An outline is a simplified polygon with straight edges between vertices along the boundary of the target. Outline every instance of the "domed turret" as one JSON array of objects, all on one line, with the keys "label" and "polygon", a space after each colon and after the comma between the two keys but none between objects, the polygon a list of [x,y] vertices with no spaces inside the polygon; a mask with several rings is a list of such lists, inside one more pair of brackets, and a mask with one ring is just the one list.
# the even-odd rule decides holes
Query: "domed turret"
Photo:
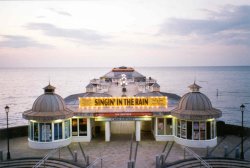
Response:
[{"label": "domed turret", "polygon": [[217,118],[221,116],[221,111],[217,109],[213,108],[211,102],[208,97],[199,91],[199,90],[201,87],[195,83],[189,86],[191,92],[187,93],[183,96],[179,102],[178,107],[173,110],[172,112],[173,116],[175,116],[181,119],[202,119]]},{"label": "domed turret", "polygon": [[178,105],[178,108],[181,110],[189,110],[200,111],[211,110],[213,109],[212,106],[211,102],[207,96],[200,92],[199,93],[200,86],[194,83],[195,84],[190,85],[189,87],[191,91],[191,92],[185,94],[181,99]]},{"label": "domed turret", "polygon": [[66,108],[66,106],[62,97],[54,93],[55,89],[55,87],[54,87],[49,84],[49,85],[44,88],[44,94],[38,97],[35,101],[32,108],[32,111],[37,112],[55,112],[64,111]]},{"label": "domed turret", "polygon": [[56,94],[55,93],[55,87],[49,84],[49,85],[44,88],[44,94],[38,97],[33,104],[32,109],[23,113],[23,117],[26,119],[33,120],[45,121],[52,120],[69,118],[73,116],[73,112],[67,108],[63,99],[60,95]]}]

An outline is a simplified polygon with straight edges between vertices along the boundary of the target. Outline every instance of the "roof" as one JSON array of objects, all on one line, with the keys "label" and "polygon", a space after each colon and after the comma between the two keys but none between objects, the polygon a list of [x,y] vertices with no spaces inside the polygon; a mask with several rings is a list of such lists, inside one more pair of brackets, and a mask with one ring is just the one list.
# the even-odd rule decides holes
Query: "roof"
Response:
[{"label": "roof", "polygon": [[85,87],[88,88],[93,88],[97,86],[91,83],[90,83]]},{"label": "roof", "polygon": [[135,70],[131,67],[130,67],[121,66],[121,67],[114,68],[113,67],[112,72],[132,72]]},{"label": "roof", "polygon": [[191,88],[191,92],[185,94],[180,100],[177,107],[172,111],[172,115],[176,117],[181,119],[192,120],[202,120],[214,118],[219,118],[222,114],[220,110],[213,108],[211,102],[207,96],[199,91],[200,88],[202,88],[194,83],[194,84],[188,87]]},{"label": "roof", "polygon": [[25,111],[23,114],[23,118],[30,120],[48,121],[49,120],[64,119],[69,118],[73,116],[73,112],[67,108],[63,99],[60,95],[54,93],[54,91],[55,87],[49,85],[44,88],[45,92],[45,93],[39,96],[34,102],[31,110]]},{"label": "roof", "polygon": [[129,79],[134,78],[145,78],[145,76],[136,71],[127,72],[119,71],[115,72],[111,71],[109,72],[100,78],[113,78],[118,79],[122,77],[122,74],[124,74],[127,76],[125,77]]},{"label": "roof", "polygon": [[152,86],[158,88],[160,88],[160,85],[158,83],[154,83]]}]

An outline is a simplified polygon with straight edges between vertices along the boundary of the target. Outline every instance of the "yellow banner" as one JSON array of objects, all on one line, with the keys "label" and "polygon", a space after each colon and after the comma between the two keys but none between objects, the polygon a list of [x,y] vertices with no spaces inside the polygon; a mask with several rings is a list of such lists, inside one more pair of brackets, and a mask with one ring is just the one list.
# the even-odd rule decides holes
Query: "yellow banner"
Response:
[{"label": "yellow banner", "polygon": [[101,97],[83,97],[79,98],[79,106],[82,107],[105,107],[124,106],[162,106],[166,107],[168,102],[167,97],[163,96],[161,97],[105,97],[99,98]]}]

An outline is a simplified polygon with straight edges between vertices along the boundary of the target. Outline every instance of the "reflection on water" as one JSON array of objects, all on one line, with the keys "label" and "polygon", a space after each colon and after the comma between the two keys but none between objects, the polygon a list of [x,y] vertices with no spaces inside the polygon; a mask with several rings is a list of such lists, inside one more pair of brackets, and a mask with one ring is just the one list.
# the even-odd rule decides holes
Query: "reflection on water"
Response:
[{"label": "reflection on water", "polygon": [[[239,107],[242,103],[246,103],[246,109],[244,114],[245,124],[250,126],[250,113],[249,115],[250,91],[249,87],[250,79],[250,67],[167,67],[139,68],[135,67],[136,70],[148,77],[150,76],[158,81],[161,87],[161,91],[166,92],[175,93],[179,95],[182,95],[189,91],[187,87],[195,81],[202,87],[201,91],[208,96],[212,102],[213,106],[222,110],[223,116],[219,119],[228,122],[226,123],[240,124],[241,120],[241,115]],[[0,97],[0,128],[6,126],[6,115],[4,109],[6,104],[10,106],[10,112],[9,116],[10,126],[14,126],[27,124],[26,120],[22,119],[22,112],[31,108],[33,103],[37,97],[43,93],[43,89],[50,81],[56,88],[56,93],[60,94],[63,97],[76,93],[85,92],[85,87],[91,79],[98,78],[111,70],[111,68],[19,68],[15,69],[0,69],[0,84],[1,88]],[[217,88],[218,90],[218,97],[217,94]]]}]

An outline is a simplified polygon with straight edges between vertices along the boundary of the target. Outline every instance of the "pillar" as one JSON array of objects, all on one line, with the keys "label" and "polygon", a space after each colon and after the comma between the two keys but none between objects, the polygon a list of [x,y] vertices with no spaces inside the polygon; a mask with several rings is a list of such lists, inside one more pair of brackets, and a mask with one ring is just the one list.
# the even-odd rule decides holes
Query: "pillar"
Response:
[{"label": "pillar", "polygon": [[141,139],[141,121],[135,121],[136,133],[136,141],[140,141]]},{"label": "pillar", "polygon": [[87,136],[89,141],[91,141],[92,137],[92,130],[91,127],[92,129],[91,123],[91,119],[89,118],[87,118]]},{"label": "pillar", "polygon": [[111,135],[110,126],[110,121],[106,121],[105,124],[105,141],[109,142],[110,140]]}]

